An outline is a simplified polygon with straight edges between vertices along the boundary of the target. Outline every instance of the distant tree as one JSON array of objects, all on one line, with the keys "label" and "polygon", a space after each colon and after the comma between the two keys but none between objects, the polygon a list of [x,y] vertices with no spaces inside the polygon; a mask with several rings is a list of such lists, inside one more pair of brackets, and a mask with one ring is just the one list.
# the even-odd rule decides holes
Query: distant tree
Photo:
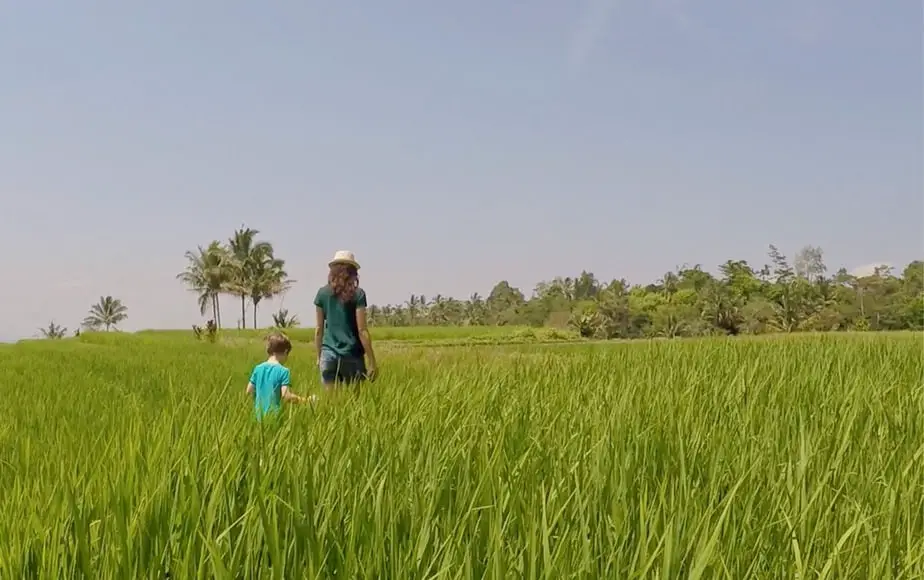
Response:
[{"label": "distant tree", "polygon": [[572,290],[573,299],[578,300],[585,300],[592,299],[596,296],[600,289],[600,285],[592,272],[582,271],[580,275],[571,282],[570,286]]},{"label": "distant tree", "polygon": [[404,306],[404,310],[406,315],[407,324],[411,326],[417,325],[419,322],[421,317],[421,311],[426,311],[426,298],[423,296],[417,296],[412,293]]},{"label": "distant tree", "polygon": [[518,317],[518,310],[525,304],[525,298],[522,292],[517,288],[510,285],[508,281],[504,280],[497,283],[492,289],[485,302],[489,313],[489,318],[494,324],[499,325],[516,324]]},{"label": "distant tree", "polygon": [[294,283],[285,272],[285,261],[276,257],[271,243],[255,239],[259,231],[242,225],[228,240],[227,245],[215,240],[205,249],[200,246],[197,252],[186,252],[187,268],[176,277],[185,283],[190,291],[197,292],[200,311],[203,317],[211,306],[213,319],[221,328],[220,294],[230,294],[239,298],[241,302],[241,317],[238,321],[238,328],[246,328],[247,310],[247,300],[253,304],[253,326],[257,327],[257,307],[260,302],[286,292]]},{"label": "distant tree", "polygon": [[796,255],[793,266],[796,276],[814,281],[824,276],[827,270],[823,258],[823,251],[821,247],[816,247],[809,245],[802,248]]},{"label": "distant tree", "polygon": [[273,254],[272,245],[267,242],[259,242],[255,240],[260,231],[242,226],[236,230],[228,242],[229,251],[234,260],[232,274],[228,286],[230,293],[240,298],[241,304],[241,320],[242,328],[246,328],[246,301],[251,296],[254,285],[255,272],[257,265]]},{"label": "distant tree", "polygon": [[781,253],[775,245],[771,244],[769,247],[769,256],[773,266],[770,273],[772,281],[778,284],[783,284],[787,283],[791,280],[795,273],[792,267],[790,266],[786,256]]},{"label": "distant tree", "polygon": [[297,327],[299,324],[298,316],[294,315],[290,316],[288,309],[281,309],[272,315],[274,326],[281,329]]},{"label": "distant tree", "polygon": [[267,249],[255,256],[245,283],[248,289],[253,308],[253,327],[257,328],[257,306],[264,299],[270,299],[289,290],[295,281],[288,278],[284,260],[275,258],[273,254],[272,245]]},{"label": "distant tree", "polygon": [[905,291],[912,296],[921,294],[924,290],[924,261],[916,260],[907,265],[902,274],[902,278]]},{"label": "distant tree", "polygon": [[199,246],[196,252],[189,251],[186,253],[187,265],[186,269],[175,277],[187,285],[189,290],[198,294],[198,302],[200,313],[204,316],[207,310],[211,307],[213,320],[221,327],[220,294],[226,291],[233,274],[234,266],[232,254],[217,241],[213,241],[207,248]]},{"label": "distant tree", "polygon": [[486,323],[487,315],[487,310],[485,302],[481,295],[476,292],[471,294],[469,300],[462,306],[465,313],[465,323],[471,325],[482,325]]},{"label": "distant tree", "polygon": [[38,329],[44,339],[61,339],[67,334],[67,329],[57,324],[52,320],[47,327]]},{"label": "distant tree", "polygon": [[83,327],[88,329],[97,330],[103,328],[107,331],[117,327],[118,324],[127,319],[127,308],[122,304],[121,300],[113,298],[112,296],[101,296],[99,302],[91,306],[88,315],[83,322]]}]

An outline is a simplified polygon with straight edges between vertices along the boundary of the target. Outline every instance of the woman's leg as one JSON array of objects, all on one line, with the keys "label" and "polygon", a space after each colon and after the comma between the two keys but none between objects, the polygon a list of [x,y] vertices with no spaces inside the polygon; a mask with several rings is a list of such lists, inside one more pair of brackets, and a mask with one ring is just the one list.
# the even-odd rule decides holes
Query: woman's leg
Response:
[{"label": "woman's leg", "polygon": [[322,351],[319,360],[320,373],[322,385],[325,390],[329,390],[335,387],[336,382],[338,378],[340,362],[340,357],[328,351]]},{"label": "woman's leg", "polygon": [[361,383],[365,380],[366,368],[364,358],[360,357],[349,356],[341,358],[338,376],[338,380],[347,386],[351,387],[355,394],[359,393]]}]

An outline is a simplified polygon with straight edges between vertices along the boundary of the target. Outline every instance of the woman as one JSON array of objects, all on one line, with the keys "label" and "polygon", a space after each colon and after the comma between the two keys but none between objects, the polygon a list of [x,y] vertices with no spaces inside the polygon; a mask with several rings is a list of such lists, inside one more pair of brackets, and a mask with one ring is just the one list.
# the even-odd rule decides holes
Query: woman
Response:
[{"label": "woman", "polygon": [[318,290],[314,303],[316,307],[316,321],[315,344],[318,355],[318,364],[325,389],[339,383],[354,384],[366,378],[374,379],[376,372],[376,363],[366,319],[367,297],[359,285],[358,275],[359,265],[351,251],[337,251],[329,264],[328,284]]}]

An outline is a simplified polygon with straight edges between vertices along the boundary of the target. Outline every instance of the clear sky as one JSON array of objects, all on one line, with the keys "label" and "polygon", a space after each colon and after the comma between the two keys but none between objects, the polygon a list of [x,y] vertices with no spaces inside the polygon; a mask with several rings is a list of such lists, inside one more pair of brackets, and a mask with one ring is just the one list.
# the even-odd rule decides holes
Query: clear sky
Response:
[{"label": "clear sky", "polygon": [[[227,237],[242,223],[264,232],[299,283],[284,299],[285,306],[310,322],[315,289],[325,281],[327,259],[338,249],[352,249],[362,263],[362,282],[373,303],[403,302],[410,292],[465,297],[505,278],[529,294],[537,280],[592,270],[599,278],[649,282],[684,262],[713,268],[730,257],[763,264],[768,243],[791,255],[804,244],[821,245],[831,269],[886,261],[900,266],[924,253],[924,117],[922,111],[922,8],[919,0],[777,0],[769,3],[732,0],[330,1],[159,0],[155,2],[0,0],[0,270],[0,340],[29,336],[52,319],[73,329],[103,293],[121,298],[130,310],[126,328],[181,328],[200,321],[194,297],[175,280],[188,249]],[[267,324],[279,301],[261,307],[261,324]],[[224,305],[226,324],[236,311],[231,298]]]}]

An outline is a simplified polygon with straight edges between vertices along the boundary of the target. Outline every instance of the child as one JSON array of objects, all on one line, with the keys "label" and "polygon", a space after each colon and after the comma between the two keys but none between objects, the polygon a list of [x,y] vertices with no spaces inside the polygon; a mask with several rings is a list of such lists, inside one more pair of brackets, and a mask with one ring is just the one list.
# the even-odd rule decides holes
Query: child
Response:
[{"label": "child", "polygon": [[290,370],[284,365],[292,348],[291,343],[287,337],[281,333],[276,332],[268,335],[266,350],[268,357],[266,361],[255,366],[246,389],[247,394],[254,396],[254,412],[259,420],[266,415],[279,413],[283,401],[298,403],[304,402],[308,399],[297,395],[291,391]]}]

